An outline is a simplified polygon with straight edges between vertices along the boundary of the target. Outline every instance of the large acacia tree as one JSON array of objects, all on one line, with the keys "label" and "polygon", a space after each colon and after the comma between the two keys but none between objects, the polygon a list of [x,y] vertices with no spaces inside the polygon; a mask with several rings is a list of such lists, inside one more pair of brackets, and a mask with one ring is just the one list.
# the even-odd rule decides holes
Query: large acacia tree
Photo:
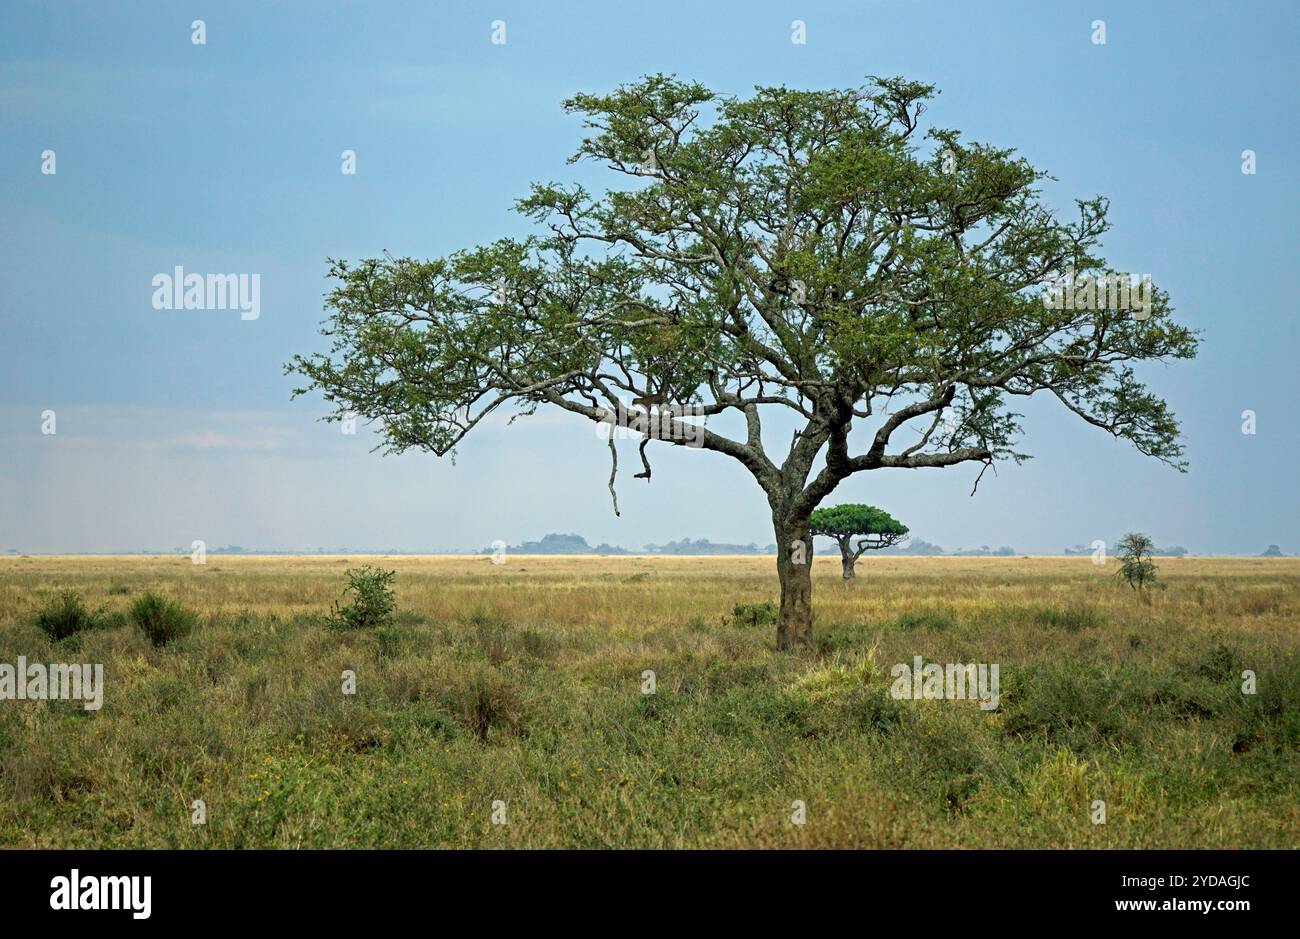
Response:
[{"label": "large acacia tree", "polygon": [[[873,79],[862,88],[821,92],[759,87],[749,99],[723,97],[698,84],[658,75],[602,95],[578,94],[564,106],[583,117],[586,134],[573,159],[595,161],[617,182],[598,195],[578,184],[537,184],[517,208],[537,223],[537,232],[429,260],[392,256],[331,264],[327,353],[295,357],[288,367],[333,404],[333,421],[350,413],[379,423],[386,452],[417,448],[447,455],[486,414],[507,405],[526,413],[547,404],[602,423],[632,400],[634,416],[658,405],[664,414],[640,426],[682,431],[643,435],[641,458],[649,475],[645,446],[697,444],[740,463],[766,494],[776,538],[781,596],[777,643],[785,649],[812,639],[809,513],[845,479],[861,471],[942,467],[1023,459],[1012,399],[1043,392],[1069,412],[1169,465],[1182,468],[1177,423],[1165,403],[1138,381],[1132,363],[1194,356],[1194,332],[1172,322],[1167,294],[1155,288],[1144,314],[1043,301],[1044,282],[1106,274],[1098,241],[1107,228],[1105,199],[1080,200],[1063,220],[1040,199],[1042,173],[1009,150],[963,140],[956,130],[920,127],[932,86],[897,78]],[[686,431],[671,405],[695,405],[706,426]],[[772,447],[772,415],[779,412],[789,446]]]}]

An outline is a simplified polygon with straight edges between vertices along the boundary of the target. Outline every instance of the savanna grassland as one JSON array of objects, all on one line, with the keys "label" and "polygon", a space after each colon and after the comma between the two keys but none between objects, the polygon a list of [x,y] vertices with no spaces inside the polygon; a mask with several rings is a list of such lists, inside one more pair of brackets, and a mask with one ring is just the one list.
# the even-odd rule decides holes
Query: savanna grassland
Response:
[{"label": "savanna grassland", "polygon": [[[98,712],[69,701],[0,701],[0,844],[13,847],[1189,847],[1295,847],[1300,844],[1300,559],[1161,559],[1159,587],[1140,596],[1086,558],[863,558],[856,583],[841,582],[838,557],[815,560],[816,650],[794,655],[774,651],[774,626],[733,610],[777,595],[773,559],[628,557],[390,558],[212,556],[201,566],[184,557],[13,557],[0,560],[0,661],[104,663],[105,693]],[[974,701],[894,701],[889,668],[919,655],[936,662],[999,663],[1001,707],[983,712]],[[396,570],[397,615],[391,625],[344,632],[323,622],[344,586],[344,570],[367,562]],[[151,590],[199,614],[191,634],[156,648],[124,613]],[[55,641],[36,625],[37,612],[71,589],[98,615],[95,627]],[[505,800],[507,825],[492,824],[492,801]],[[1256,672],[1257,694],[1242,695],[1244,669]],[[207,824],[191,824],[194,799],[206,803]],[[806,824],[791,824],[793,801],[806,802]],[[1092,823],[1093,801],[1106,801],[1107,823]],[[342,694],[343,671],[356,672],[356,694]],[[642,694],[644,671],[655,671],[656,694]]]}]

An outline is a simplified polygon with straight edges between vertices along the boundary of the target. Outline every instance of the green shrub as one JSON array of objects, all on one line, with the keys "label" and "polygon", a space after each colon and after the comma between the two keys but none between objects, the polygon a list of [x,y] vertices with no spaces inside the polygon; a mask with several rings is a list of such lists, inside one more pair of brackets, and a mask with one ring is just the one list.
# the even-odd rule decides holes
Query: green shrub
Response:
[{"label": "green shrub", "polygon": [[864,688],[855,690],[846,705],[846,715],[860,731],[884,734],[890,733],[906,716],[902,706],[883,688]]},{"label": "green shrub", "polygon": [[45,609],[36,614],[36,625],[52,640],[66,639],[76,633],[95,627],[95,619],[82,603],[81,598],[72,590],[64,590],[57,599],[49,602]]},{"label": "green shrub", "polygon": [[1148,709],[1148,713],[1154,717],[1182,720],[1214,718],[1230,711],[1238,696],[1221,682],[1206,681],[1203,676],[1190,678],[1173,671],[1149,671],[1140,685],[1133,688],[1130,695],[1136,707]]},{"label": "green shrub", "polygon": [[733,608],[733,622],[737,625],[756,626],[776,624],[778,616],[778,609],[773,601],[769,600],[760,603],[736,604]]},{"label": "green shrub", "polygon": [[1152,538],[1141,533],[1127,533],[1118,544],[1118,556],[1122,565],[1116,574],[1136,591],[1156,582],[1157,568],[1151,557],[1154,549]]},{"label": "green shrub", "polygon": [[396,576],[396,571],[366,565],[344,572],[349,582],[343,594],[352,596],[352,603],[342,606],[336,602],[332,612],[326,620],[327,624],[336,629],[367,629],[391,624],[396,607],[395,595],[391,585]]},{"label": "green shrub", "polygon": [[449,679],[441,689],[437,703],[442,710],[453,718],[459,726],[467,728],[480,742],[487,742],[491,731],[496,730],[503,736],[526,737],[526,706],[518,682],[514,677],[487,666],[467,668],[462,674]]},{"label": "green shrub", "polygon": [[129,623],[128,614],[120,610],[110,611],[101,610],[95,612],[94,629],[110,629],[126,627]]},{"label": "green shrub", "polygon": [[1239,704],[1234,725],[1233,751],[1239,753],[1263,745],[1276,750],[1280,756],[1291,757],[1300,746],[1300,654],[1293,653],[1261,669],[1257,678],[1257,692],[1251,695],[1240,694],[1236,683],[1232,687],[1233,694]]},{"label": "green shrub", "polygon": [[927,727],[916,757],[923,781],[922,790],[932,790],[948,813],[960,813],[976,794],[985,781],[989,768],[977,745],[963,728],[949,724]]},{"label": "green shrub", "polygon": [[1026,669],[1004,684],[1002,698],[1004,716],[1003,731],[1007,735],[1028,738],[1041,738],[1054,745],[1064,745],[1077,752],[1085,751],[1122,734],[1125,689],[1116,676],[1098,667],[1078,668],[1065,663]]},{"label": "green shrub", "polygon": [[1190,657],[1178,663],[1179,671],[1189,676],[1224,682],[1237,680],[1242,667],[1240,656],[1237,651],[1220,640],[1208,646],[1195,651]]},{"label": "green shrub", "polygon": [[197,613],[150,591],[132,603],[129,613],[131,620],[140,628],[155,647],[160,647],[191,632],[197,621]]},{"label": "green shrub", "polygon": [[912,612],[908,611],[899,614],[892,623],[893,627],[905,631],[910,631],[923,628],[935,631],[942,631],[953,625],[954,619],[952,615],[936,611],[930,611]]},{"label": "green shrub", "polygon": [[823,657],[838,653],[849,653],[865,651],[875,639],[866,632],[867,627],[859,624],[830,622],[820,629],[816,638],[819,652]]},{"label": "green shrub", "polygon": [[36,623],[53,641],[61,640],[80,632],[94,628],[98,625],[99,616],[85,608],[78,594],[72,591],[65,591],[38,613]]},{"label": "green shrub", "polygon": [[714,696],[695,699],[700,708],[687,719],[704,721],[712,732],[727,738],[753,741],[763,739],[774,732],[784,735],[806,736],[819,734],[820,730],[811,723],[813,708],[804,696],[789,694],[767,684],[753,687],[734,687]]}]

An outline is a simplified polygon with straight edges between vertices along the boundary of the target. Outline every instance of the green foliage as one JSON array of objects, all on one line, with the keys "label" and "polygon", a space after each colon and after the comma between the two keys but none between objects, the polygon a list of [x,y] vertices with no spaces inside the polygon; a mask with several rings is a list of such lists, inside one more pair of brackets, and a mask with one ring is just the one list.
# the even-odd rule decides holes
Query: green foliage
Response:
[{"label": "green foliage", "polygon": [[344,572],[349,582],[343,594],[352,596],[352,602],[342,606],[336,603],[326,623],[333,628],[342,629],[370,629],[391,624],[396,607],[395,594],[391,587],[397,572],[366,565]]},{"label": "green foliage", "polygon": [[1133,590],[1140,590],[1156,581],[1157,568],[1152,556],[1154,544],[1151,538],[1141,533],[1128,533],[1119,541],[1117,555],[1121,563],[1117,576],[1124,580]]},{"label": "green foliage", "polygon": [[[377,423],[381,450],[450,454],[488,413],[509,408],[528,415],[544,404],[608,424],[632,401],[639,425],[656,408],[653,432],[642,425],[641,478],[650,479],[649,442],[699,446],[740,462],[784,516],[772,520],[780,543],[844,480],[862,471],[1020,461],[1021,416],[1010,402],[1041,392],[1089,424],[1180,470],[1185,467],[1177,422],[1166,402],[1139,381],[1136,364],[1194,358],[1198,334],[1175,321],[1168,293],[1144,280],[1137,315],[1127,300],[1054,303],[1044,286],[1118,276],[1100,251],[1110,205],[1101,195],[1079,200],[1065,219],[1042,196],[1046,173],[1009,148],[965,139],[955,129],[919,124],[936,88],[900,77],[872,77],[862,87],[811,91],[759,86],[748,98],[720,95],[698,83],[657,73],[604,94],[578,94],[564,103],[584,124],[574,161],[589,161],[614,175],[599,192],[575,183],[538,184],[516,206],[534,231],[429,260],[390,256],[330,261],[326,350],[293,357],[284,368],[303,380],[293,395],[319,392],[331,407],[328,422],[355,416]],[[807,644],[811,633],[811,604],[787,604],[777,642],[784,648]],[[769,452],[760,427],[770,412],[797,424],[787,452]],[[697,404],[705,417],[744,418],[742,437],[673,417]],[[861,535],[858,553],[896,535]],[[616,513],[617,450],[612,440],[611,495]],[[853,550],[841,540],[845,578],[852,578]],[[869,444],[855,452],[859,429],[871,419]],[[783,566],[783,597],[791,588],[791,566]]]},{"label": "green foliage", "polygon": [[732,615],[734,624],[749,626],[769,625],[777,622],[778,609],[774,602],[769,600],[758,603],[739,603],[734,605]]},{"label": "green foliage", "polygon": [[[1290,767],[1285,772],[1294,774],[1294,754],[1300,747],[1300,653],[1291,653],[1259,671],[1257,694],[1245,696],[1244,706],[1238,710],[1233,749],[1237,752],[1248,750],[1270,749],[1283,757],[1280,765]],[[1236,675],[1230,680],[1235,683],[1240,680]]]},{"label": "green foliage", "polygon": [[[577,94],[564,105],[585,122],[575,161],[589,160],[615,176],[601,193],[562,183],[538,185],[516,207],[536,225],[535,232],[427,260],[389,256],[330,263],[328,352],[294,357],[285,367],[331,403],[335,422],[352,413],[377,422],[385,449],[450,453],[486,412],[511,404],[527,414],[544,402],[599,422],[623,395],[666,403],[704,403],[715,414],[777,408],[806,423],[789,451],[800,469],[829,445],[826,467],[802,492],[809,511],[843,478],[861,470],[1016,459],[1021,417],[1007,406],[1012,397],[1046,391],[1093,424],[1174,467],[1182,465],[1177,423],[1164,402],[1138,382],[1132,362],[1194,358],[1197,334],[1173,321],[1168,295],[1153,286],[1142,319],[1127,309],[1081,309],[1044,303],[1043,283],[1111,271],[1100,251],[1109,205],[1103,197],[1076,200],[1077,217],[1061,219],[1040,193],[1047,175],[1010,149],[963,139],[956,129],[918,127],[935,88],[899,77],[875,77],[859,88],[808,91],[761,86],[749,97],[722,96],[699,84],[659,74],[602,94]],[[739,460],[769,492],[784,485],[759,440],[728,438],[709,428],[701,445]],[[857,456],[846,451],[856,416],[888,412],[870,447]],[[892,433],[901,430],[908,444],[888,450]]]},{"label": "green foliage", "polygon": [[884,734],[891,732],[904,720],[906,713],[902,705],[892,697],[884,687],[857,689],[849,699],[846,716],[856,728],[862,731]]},{"label": "green foliage", "polygon": [[[342,586],[342,569],[318,560],[226,579],[198,578],[178,566],[143,574],[127,604],[147,588],[204,610],[204,628],[145,661],[141,636],[87,631],[79,661],[103,662],[110,684],[104,707],[0,707],[0,844],[76,848],[90,837],[106,848],[717,848],[1290,848],[1298,835],[1291,816],[1300,743],[1300,644],[1290,627],[1300,614],[1296,570],[1221,561],[1243,573],[1225,577],[1206,562],[1170,584],[1168,608],[1154,611],[1103,590],[1070,564],[1041,561],[954,578],[945,563],[889,573],[879,595],[857,596],[818,632],[828,652],[785,657],[762,632],[721,622],[716,596],[760,597],[745,561],[729,575],[687,564],[652,575],[673,588],[654,593],[616,576],[596,582],[604,601],[593,606],[576,598],[590,578],[511,581],[443,561],[404,588],[392,644],[375,668],[376,634],[320,629],[320,616],[302,613],[302,598]],[[889,666],[920,654],[928,661],[1001,662],[1001,707],[986,712],[971,701],[896,701],[890,694]],[[0,662],[32,655],[46,643],[30,619],[52,574],[15,572],[0,596]],[[222,810],[219,824],[177,826],[177,793],[199,786]],[[1074,634],[1063,624],[1045,641],[1038,612],[1094,606],[1103,621]],[[92,610],[111,582],[105,566],[78,576],[78,589]],[[902,611],[933,612],[945,631],[890,626]],[[808,826],[793,826],[778,808],[810,791]],[[1282,601],[1257,614],[1239,614],[1243,601],[1276,588]],[[362,665],[366,671],[355,696],[339,694],[338,673]],[[509,797],[512,825],[492,826],[485,815],[493,800]],[[1091,825],[1087,808],[1105,798],[1111,825]],[[636,609],[626,628],[609,620],[610,609]],[[657,673],[658,693],[644,695],[641,671]],[[1244,669],[1257,673],[1257,694],[1242,693]],[[242,611],[237,599],[255,590],[258,609]],[[438,610],[437,616],[405,619],[406,609]]]},{"label": "green foliage", "polygon": [[1213,644],[1194,653],[1190,659],[1182,664],[1182,670],[1193,676],[1222,681],[1234,681],[1242,668],[1239,651],[1221,641],[1215,641]]},{"label": "green foliage", "polygon": [[909,529],[881,509],[863,504],[843,504],[838,506],[815,509],[809,517],[809,534],[831,537],[837,542],[841,555],[846,579],[853,578],[855,562],[867,550],[887,548],[904,542]]},{"label": "green foliage", "polygon": [[49,603],[37,614],[36,625],[53,640],[61,640],[80,632],[100,626],[101,616],[86,609],[77,593],[73,591],[63,591],[57,598]]},{"label": "green foliage", "polygon": [[509,736],[521,736],[526,734],[526,711],[519,685],[497,669],[479,666],[452,680],[443,692],[442,704],[463,726],[468,727],[479,740],[486,742],[493,731]]},{"label": "green foliage", "polygon": [[197,614],[174,601],[164,598],[153,592],[149,592],[136,599],[129,609],[130,619],[140,628],[155,647],[161,647],[172,641],[188,635],[193,629],[197,621]]},{"label": "green foliage", "polygon": [[1123,728],[1124,704],[1123,684],[1114,674],[1095,668],[1080,668],[1063,664],[1042,666],[1014,679],[1003,692],[1002,703],[1004,712],[1003,731],[1010,735],[1043,738],[1047,743],[1064,745],[1078,751],[1085,751],[1119,735]]},{"label": "green foliage", "polygon": [[819,508],[812,512],[809,521],[810,534],[832,537],[845,536],[906,536],[910,530],[886,512],[876,507],[862,504],[842,504],[831,507]]},{"label": "green foliage", "polygon": [[898,614],[892,624],[894,628],[905,631],[924,629],[935,631],[941,631],[947,629],[955,623],[956,617],[952,611],[923,610],[921,611],[905,611]]}]

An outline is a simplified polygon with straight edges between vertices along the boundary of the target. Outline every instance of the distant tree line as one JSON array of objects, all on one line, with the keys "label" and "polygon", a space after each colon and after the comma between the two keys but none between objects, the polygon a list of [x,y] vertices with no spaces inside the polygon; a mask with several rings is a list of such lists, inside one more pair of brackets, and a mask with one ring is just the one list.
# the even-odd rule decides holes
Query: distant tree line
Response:
[{"label": "distant tree line", "polygon": [[[1169,557],[1183,557],[1189,554],[1189,550],[1182,546],[1173,546],[1168,548],[1152,547],[1148,553],[1152,556]],[[1064,548],[1063,555],[1089,555],[1093,553],[1093,548],[1077,544],[1072,548]],[[1119,544],[1117,539],[1113,544]]]},{"label": "distant tree line", "polygon": [[[554,555],[628,555],[636,553],[625,548],[603,543],[593,546],[580,534],[549,533],[539,540],[524,542],[506,547],[507,554]],[[757,544],[716,543],[705,538],[685,538],[660,544],[646,544],[642,553],[683,556],[718,555],[771,555],[776,553],[775,543],[761,546]],[[948,551],[938,545],[919,539],[911,539],[908,543],[880,549],[879,553],[901,555],[928,556],[940,555],[955,556],[1013,556],[1019,553],[1009,546],[993,548],[985,544],[977,548]],[[829,538],[827,544],[817,550],[817,554],[839,554],[841,549]],[[488,554],[495,553],[493,548],[484,546],[479,553]]]}]

